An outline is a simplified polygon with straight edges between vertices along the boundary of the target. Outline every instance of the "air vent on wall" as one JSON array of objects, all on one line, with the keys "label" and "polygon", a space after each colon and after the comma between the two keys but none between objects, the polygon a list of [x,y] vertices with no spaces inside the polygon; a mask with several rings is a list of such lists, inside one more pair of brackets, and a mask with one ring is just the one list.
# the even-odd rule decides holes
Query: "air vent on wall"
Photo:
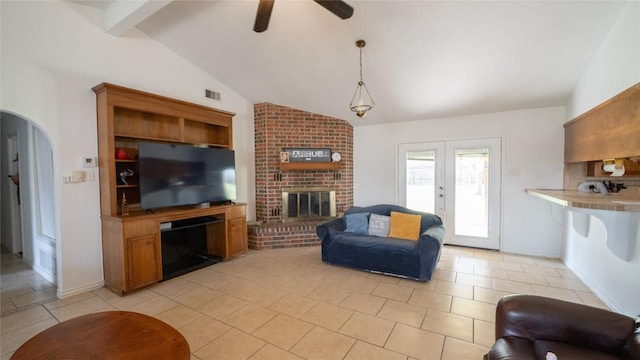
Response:
[{"label": "air vent on wall", "polygon": [[205,90],[205,96],[208,98],[220,101],[220,94],[221,93],[206,89]]}]

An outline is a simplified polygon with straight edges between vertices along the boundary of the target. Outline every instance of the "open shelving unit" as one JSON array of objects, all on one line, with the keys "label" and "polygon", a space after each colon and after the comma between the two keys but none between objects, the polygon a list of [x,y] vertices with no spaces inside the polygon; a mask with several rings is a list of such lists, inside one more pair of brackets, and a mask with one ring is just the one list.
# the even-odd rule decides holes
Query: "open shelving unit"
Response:
[{"label": "open shelving unit", "polygon": [[[225,259],[245,253],[247,249],[246,204],[235,204],[213,205],[209,207],[185,206],[156,209],[151,213],[140,208],[140,195],[138,171],[138,148],[141,141],[184,144],[232,149],[232,118],[236,114],[183,101],[102,82],[93,88],[97,101],[98,147],[100,179],[100,201],[105,285],[117,293],[123,294],[159,281],[163,279],[161,235],[161,224],[204,216],[212,216],[220,220],[219,224],[206,226],[206,238],[207,250],[210,255]],[[122,216],[121,207],[123,194],[129,206],[129,213]],[[134,172],[124,182],[119,174],[130,171]]]}]

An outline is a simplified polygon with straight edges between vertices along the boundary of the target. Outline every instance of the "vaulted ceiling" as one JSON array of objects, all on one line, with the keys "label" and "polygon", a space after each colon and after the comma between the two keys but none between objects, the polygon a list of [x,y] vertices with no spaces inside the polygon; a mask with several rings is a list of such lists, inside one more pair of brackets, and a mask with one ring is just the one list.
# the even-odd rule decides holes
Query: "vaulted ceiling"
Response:
[{"label": "vaulted ceiling", "polygon": [[[126,38],[134,26],[225,84],[252,102],[270,102],[345,119],[357,126],[560,105],[564,104],[626,3],[618,1],[372,1],[346,0],[355,10],[351,19],[342,20],[311,0],[275,0],[268,31],[257,33],[252,31],[259,1],[220,1],[154,0],[134,2],[123,0],[107,1],[73,1],[104,8],[106,30]],[[377,106],[364,118],[359,118],[347,108],[359,79],[359,52],[354,42],[359,39],[367,40],[363,53],[363,78]]]}]

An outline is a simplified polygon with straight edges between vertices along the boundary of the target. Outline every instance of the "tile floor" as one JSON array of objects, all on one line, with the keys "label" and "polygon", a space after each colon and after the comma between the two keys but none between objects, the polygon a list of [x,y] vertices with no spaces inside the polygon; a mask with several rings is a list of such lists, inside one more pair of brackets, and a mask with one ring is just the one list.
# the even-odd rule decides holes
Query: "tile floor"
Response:
[{"label": "tile floor", "polygon": [[560,260],[508,254],[492,251],[445,246],[433,280],[424,283],[323,264],[320,259],[320,247],[251,251],[244,257],[211,266],[121,297],[104,288],[60,300],[55,298],[55,290],[10,254],[2,256],[2,307],[0,348],[1,358],[6,359],[24,342],[39,332],[59,322],[88,313],[119,309],[144,313],[165,321],[180,331],[188,341],[193,359],[451,359],[481,359],[493,342],[495,304],[501,296],[511,293],[537,294],[607,308]]}]

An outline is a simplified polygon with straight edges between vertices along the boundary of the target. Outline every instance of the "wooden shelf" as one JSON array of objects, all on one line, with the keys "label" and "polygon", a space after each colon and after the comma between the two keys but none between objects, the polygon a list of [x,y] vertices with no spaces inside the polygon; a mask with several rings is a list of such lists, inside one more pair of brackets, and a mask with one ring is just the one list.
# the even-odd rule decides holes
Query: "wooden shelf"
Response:
[{"label": "wooden shelf", "polygon": [[315,170],[319,170],[334,171],[342,169],[342,162],[291,162],[287,163],[280,163],[280,171],[296,171]]}]

